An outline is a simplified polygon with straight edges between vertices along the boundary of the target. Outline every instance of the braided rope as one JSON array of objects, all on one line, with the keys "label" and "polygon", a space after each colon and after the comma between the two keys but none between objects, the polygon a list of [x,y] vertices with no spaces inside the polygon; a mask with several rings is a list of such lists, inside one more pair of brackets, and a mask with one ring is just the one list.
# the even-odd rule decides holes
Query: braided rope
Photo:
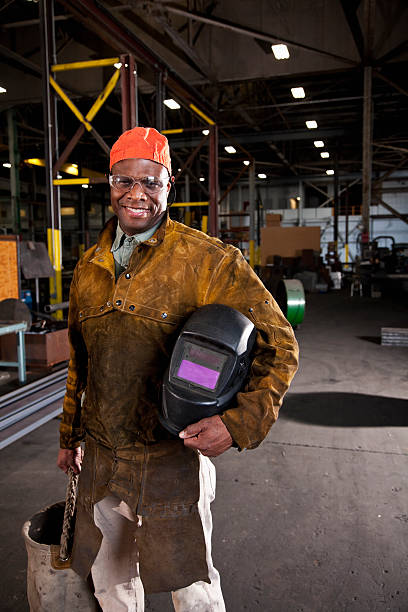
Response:
[{"label": "braided rope", "polygon": [[70,545],[72,541],[74,528],[73,519],[75,511],[78,485],[78,481],[79,475],[74,473],[73,469],[69,467],[68,474],[69,477],[66,492],[66,497],[62,531],[60,543],[60,551],[59,556],[61,561],[68,561],[70,554]]}]

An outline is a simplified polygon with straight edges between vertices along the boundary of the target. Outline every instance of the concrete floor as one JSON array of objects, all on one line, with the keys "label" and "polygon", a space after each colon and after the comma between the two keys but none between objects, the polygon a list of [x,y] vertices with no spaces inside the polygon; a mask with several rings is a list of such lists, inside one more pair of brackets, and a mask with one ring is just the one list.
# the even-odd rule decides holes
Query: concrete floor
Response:
[{"label": "concrete floor", "polygon": [[[213,557],[220,572],[228,612],[254,611],[283,612],[346,612],[408,611],[408,380],[408,348],[383,347],[379,344],[380,326],[408,327],[408,301],[352,297],[339,293],[309,296],[305,321],[297,331],[302,357],[301,366],[277,422],[259,449],[240,454],[232,450],[215,460],[218,474],[218,492],[213,507],[214,522]],[[39,509],[64,497],[65,478],[55,467],[58,422],[54,420],[1,452],[1,561],[0,610],[26,612],[25,589],[26,555],[20,533],[22,523]],[[167,593],[148,597],[146,609],[151,612],[169,612],[172,607]]]}]

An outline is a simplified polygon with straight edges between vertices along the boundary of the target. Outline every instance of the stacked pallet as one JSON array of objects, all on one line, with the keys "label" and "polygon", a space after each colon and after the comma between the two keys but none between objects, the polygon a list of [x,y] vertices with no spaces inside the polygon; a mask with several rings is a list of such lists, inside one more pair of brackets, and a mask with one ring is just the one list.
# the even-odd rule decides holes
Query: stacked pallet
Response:
[{"label": "stacked pallet", "polygon": [[404,346],[408,347],[408,328],[397,328],[385,327],[381,329],[381,345],[390,346]]}]

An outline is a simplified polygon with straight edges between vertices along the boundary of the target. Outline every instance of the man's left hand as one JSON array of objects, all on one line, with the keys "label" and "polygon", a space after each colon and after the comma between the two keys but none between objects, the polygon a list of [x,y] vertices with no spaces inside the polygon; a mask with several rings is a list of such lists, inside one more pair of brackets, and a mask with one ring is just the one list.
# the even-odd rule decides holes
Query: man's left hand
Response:
[{"label": "man's left hand", "polygon": [[184,430],[179,433],[179,437],[183,439],[185,446],[199,450],[204,455],[210,457],[215,457],[223,453],[231,447],[233,440],[228,430],[219,415],[216,415],[211,417],[203,419],[186,427]]}]

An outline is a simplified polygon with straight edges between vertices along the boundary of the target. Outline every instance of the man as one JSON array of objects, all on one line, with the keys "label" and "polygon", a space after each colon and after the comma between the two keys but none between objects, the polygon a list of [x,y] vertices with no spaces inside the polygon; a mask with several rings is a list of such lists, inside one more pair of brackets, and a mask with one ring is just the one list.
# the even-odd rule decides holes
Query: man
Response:
[{"label": "man", "polygon": [[[297,346],[292,329],[267,291],[237,249],[168,218],[167,199],[173,180],[167,139],[152,128],[137,128],[125,132],[112,147],[110,161],[111,205],[116,216],[103,228],[97,244],[85,253],[75,269],[70,292],[69,333],[71,348],[58,466],[65,471],[70,467],[81,473],[73,554],[73,568],[85,578],[91,571],[96,594],[103,611],[144,610],[144,592],[171,591],[175,610],[182,612],[197,610],[204,612],[225,610],[218,574],[211,561],[211,515],[209,505],[214,496],[215,470],[208,457],[220,455],[234,444],[240,451],[258,446],[277,417],[279,406],[297,367]],[[207,418],[187,427],[177,438],[165,431],[158,421],[161,382],[181,325],[200,305],[222,303],[243,312],[256,326],[258,333],[249,380],[233,406],[221,415]],[[80,443],[85,438],[85,453],[83,463]]]}]

